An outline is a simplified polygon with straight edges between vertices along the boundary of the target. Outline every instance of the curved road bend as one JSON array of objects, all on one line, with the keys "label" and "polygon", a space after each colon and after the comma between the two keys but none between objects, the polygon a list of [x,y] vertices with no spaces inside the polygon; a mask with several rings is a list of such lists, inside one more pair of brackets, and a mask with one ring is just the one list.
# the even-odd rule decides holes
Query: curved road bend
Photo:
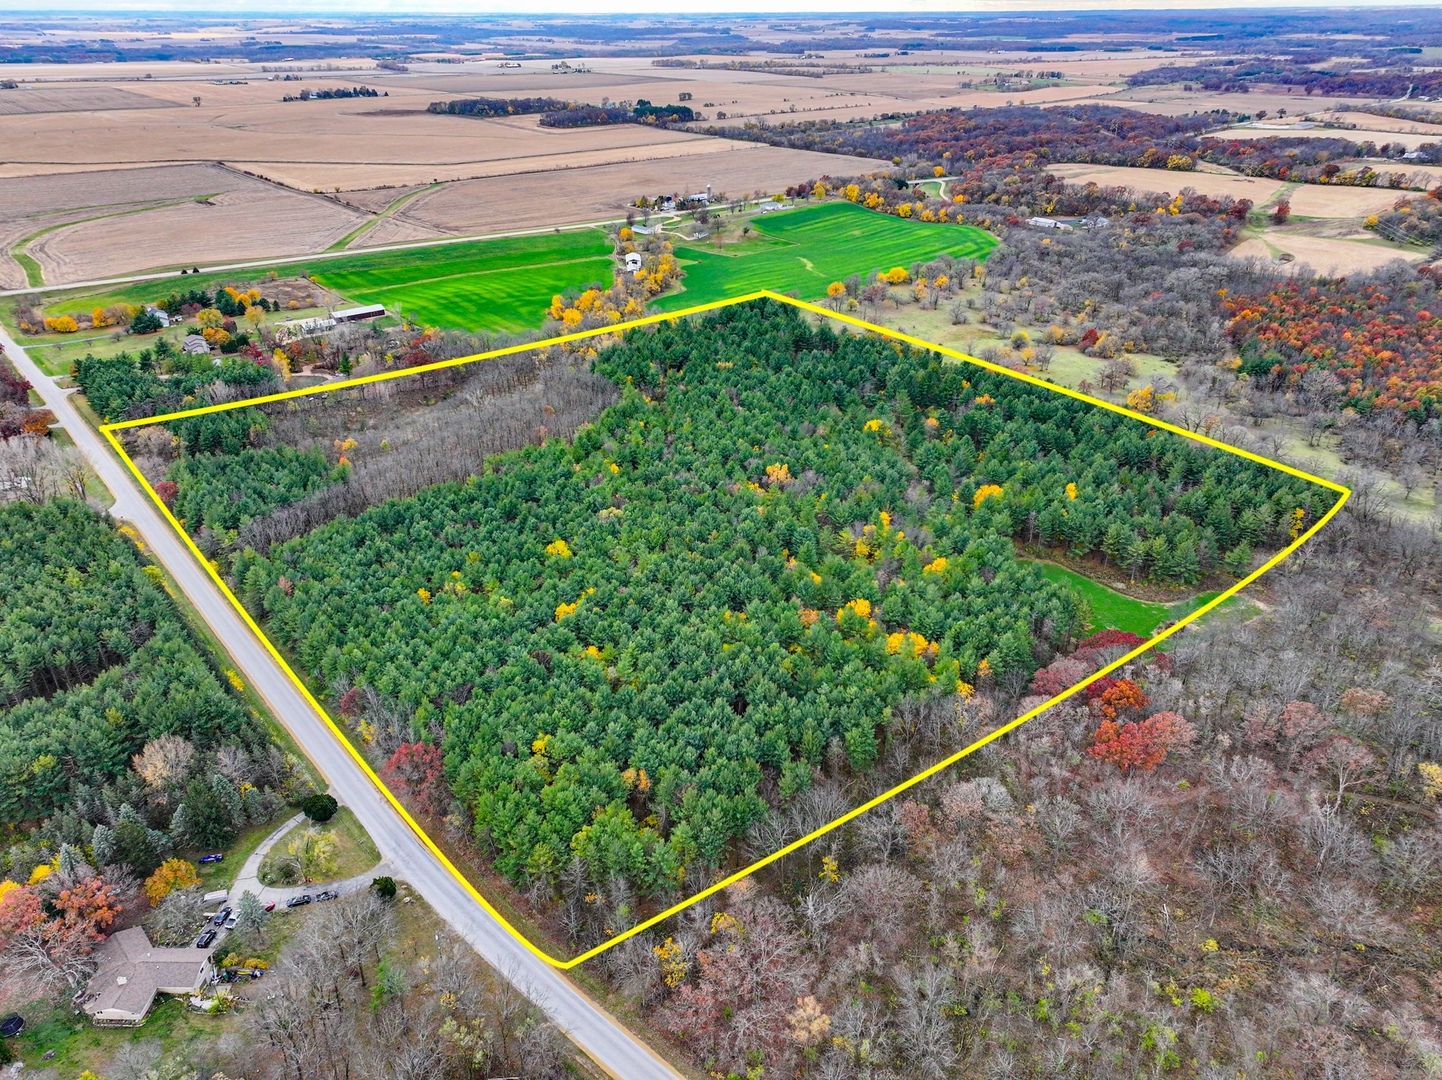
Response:
[{"label": "curved road bend", "polygon": [[239,673],[262,695],[271,709],[329,781],[333,792],[356,814],[384,856],[464,939],[500,974],[536,1003],[573,1042],[608,1074],[620,1080],[680,1080],[680,1074],[563,975],[523,947],[506,928],[480,907],[395,813],[221,593],[111,451],[101,435],[87,423],[53,379],[42,372],[2,326],[0,345],[70,434],[86,461],[116,498],[111,514],[132,523],[227,649]]}]

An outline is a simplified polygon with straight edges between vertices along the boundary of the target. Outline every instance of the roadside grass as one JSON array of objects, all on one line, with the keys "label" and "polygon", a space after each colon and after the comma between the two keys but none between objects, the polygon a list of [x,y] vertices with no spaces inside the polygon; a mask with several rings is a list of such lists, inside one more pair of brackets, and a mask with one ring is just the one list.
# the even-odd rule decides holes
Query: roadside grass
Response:
[{"label": "roadside grass", "polygon": [[374,843],[349,807],[341,807],[330,821],[319,824],[308,820],[300,822],[280,839],[263,860],[260,868],[261,880],[265,880],[267,873],[284,853],[287,844],[307,829],[314,828],[333,837],[337,846],[334,871],[326,878],[331,881],[341,881],[361,874],[380,863],[380,855]]},{"label": "roadside grass", "polygon": [[719,300],[761,289],[796,293],[805,299],[824,295],[827,285],[853,273],[862,274],[931,259],[940,254],[983,259],[998,242],[990,234],[970,226],[916,222],[878,213],[847,202],[829,202],[749,219],[757,238],[711,250],[701,242],[678,244],[675,253],[685,273],[681,290],[653,300],[652,307],[662,312]]}]

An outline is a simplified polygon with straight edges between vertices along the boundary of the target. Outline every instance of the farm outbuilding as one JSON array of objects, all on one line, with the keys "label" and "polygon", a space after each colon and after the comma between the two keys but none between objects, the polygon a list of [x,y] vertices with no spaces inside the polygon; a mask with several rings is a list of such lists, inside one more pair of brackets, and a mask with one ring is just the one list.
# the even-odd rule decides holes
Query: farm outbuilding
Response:
[{"label": "farm outbuilding", "polygon": [[336,323],[360,321],[381,317],[387,313],[383,304],[373,304],[332,311],[330,316]]},{"label": "farm outbuilding", "polygon": [[641,271],[643,263],[643,259],[641,254],[637,252],[631,252],[626,254],[625,259],[625,268],[628,273],[635,273]]}]

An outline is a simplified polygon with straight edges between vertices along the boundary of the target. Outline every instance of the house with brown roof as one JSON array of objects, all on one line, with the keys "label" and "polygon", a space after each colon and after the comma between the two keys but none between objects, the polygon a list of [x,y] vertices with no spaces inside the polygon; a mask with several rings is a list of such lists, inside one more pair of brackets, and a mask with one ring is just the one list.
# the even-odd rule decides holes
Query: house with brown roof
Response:
[{"label": "house with brown roof", "polygon": [[76,999],[76,1005],[100,1026],[138,1026],[143,1023],[159,993],[194,995],[214,977],[212,949],[155,947],[151,943],[143,928],[136,926],[112,934],[95,952],[99,965],[85,990]]}]

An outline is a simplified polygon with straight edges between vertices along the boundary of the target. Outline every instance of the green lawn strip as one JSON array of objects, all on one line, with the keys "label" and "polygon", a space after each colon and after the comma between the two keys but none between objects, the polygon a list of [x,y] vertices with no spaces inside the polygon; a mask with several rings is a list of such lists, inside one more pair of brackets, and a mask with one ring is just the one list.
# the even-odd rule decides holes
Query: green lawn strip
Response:
[{"label": "green lawn strip", "polygon": [[833,202],[781,212],[754,221],[754,229],[765,238],[785,244],[743,242],[733,253],[722,253],[691,244],[677,246],[676,254],[686,273],[682,290],[653,301],[657,311],[674,310],[765,288],[780,292],[793,291],[806,298],[822,295],[827,285],[851,274],[908,265],[944,254],[981,259],[995,246],[995,239],[981,230],[961,225],[917,222],[881,214],[844,202]]},{"label": "green lawn strip", "polygon": [[280,839],[262,861],[262,873],[286,853],[286,846],[300,833],[312,827],[329,834],[335,839],[337,846],[334,870],[327,876],[327,880],[341,881],[359,875],[380,863],[380,855],[374,843],[349,807],[341,807],[330,821],[318,824],[310,821],[302,821]]},{"label": "green lawn strip", "polygon": [[420,195],[441,186],[439,183],[433,183],[415,191],[403,195],[390,203],[373,217],[361,224],[325,249],[327,251],[343,250],[374,228],[382,220],[392,216],[408,203]]},{"label": "green lawn strip", "polygon": [[31,287],[38,287],[44,284],[43,272],[38,262],[23,249],[24,240],[12,249],[11,254],[15,261],[24,269],[27,279],[27,285]]}]

